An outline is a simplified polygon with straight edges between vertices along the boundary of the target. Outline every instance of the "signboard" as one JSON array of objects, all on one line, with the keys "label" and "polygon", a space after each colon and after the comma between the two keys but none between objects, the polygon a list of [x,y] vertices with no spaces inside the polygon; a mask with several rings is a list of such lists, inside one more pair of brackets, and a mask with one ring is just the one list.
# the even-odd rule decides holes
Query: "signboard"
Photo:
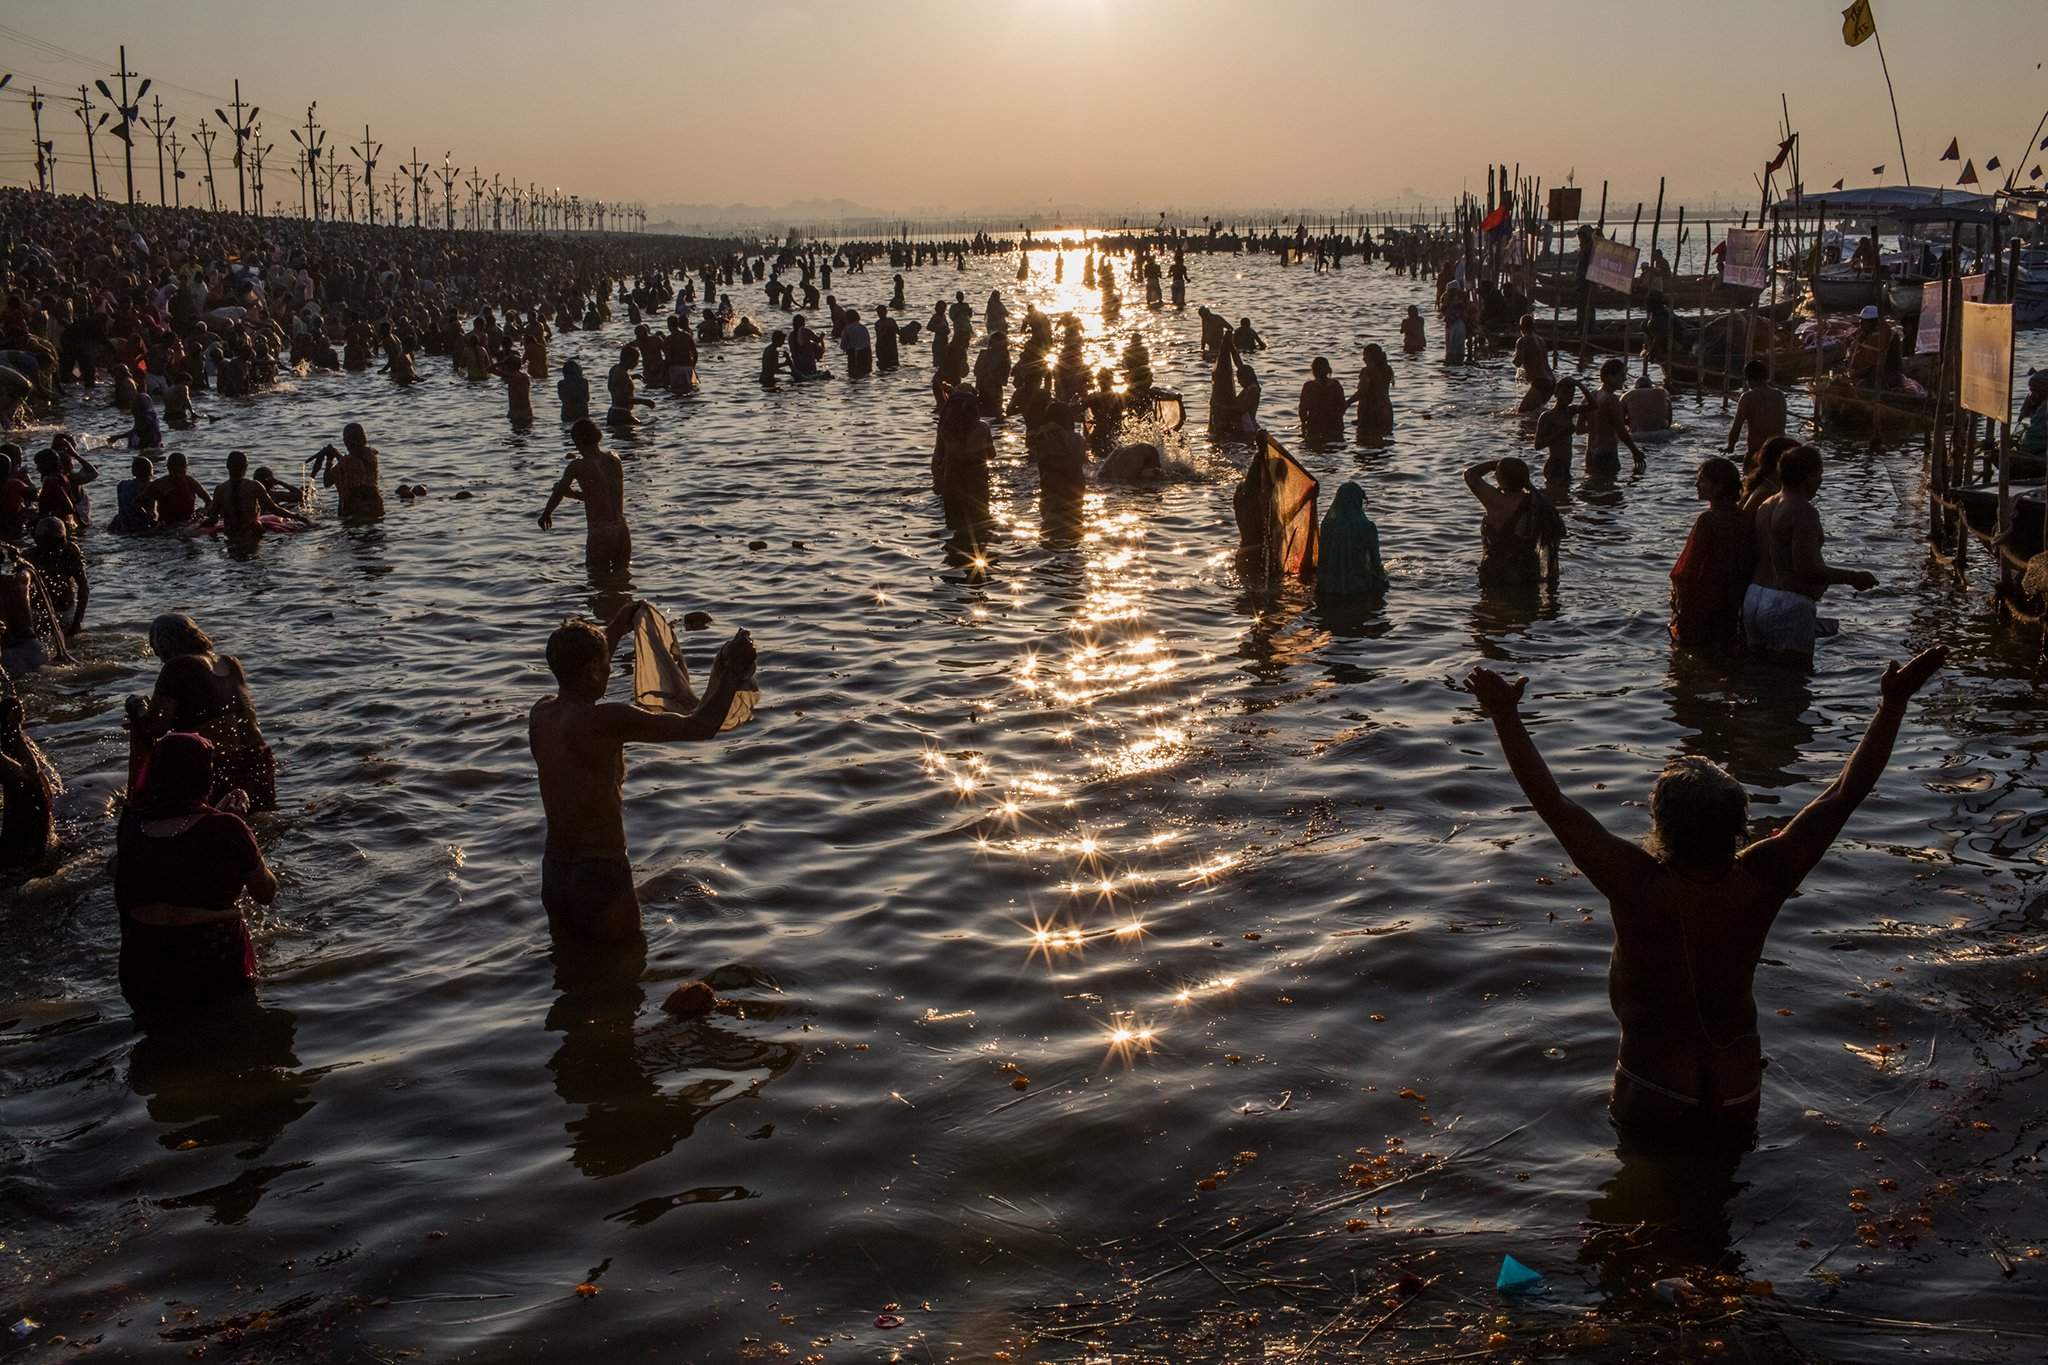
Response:
[{"label": "signboard", "polygon": [[1723,282],[1732,286],[1762,289],[1770,283],[1766,262],[1768,249],[1768,232],[1763,229],[1738,229],[1728,229],[1723,256]]},{"label": "signboard", "polygon": [[1548,193],[1547,218],[1552,223],[1565,223],[1577,220],[1580,216],[1583,187],[1552,187]]},{"label": "signboard", "polygon": [[[1923,285],[1922,302],[1914,348],[1915,354],[1932,354],[1942,348],[1942,329],[1944,322],[1944,280],[1931,280]],[[1980,273],[1962,278],[1960,295],[1964,302],[1981,302],[1984,297],[1986,276]]]},{"label": "signboard", "polygon": [[1965,409],[2001,422],[2010,421],[2013,338],[2012,304],[1961,303],[1961,405]]},{"label": "signboard", "polygon": [[1595,238],[1591,245],[1591,255],[1586,271],[1586,278],[1593,283],[1626,294],[1630,292],[1640,255],[1637,248],[1602,238]]}]

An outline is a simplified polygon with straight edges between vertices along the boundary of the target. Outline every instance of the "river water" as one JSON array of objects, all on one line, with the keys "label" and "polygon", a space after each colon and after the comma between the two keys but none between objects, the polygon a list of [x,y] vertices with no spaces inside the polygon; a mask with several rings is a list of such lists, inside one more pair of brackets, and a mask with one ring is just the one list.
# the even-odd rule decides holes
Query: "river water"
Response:
[{"label": "river water", "polygon": [[[908,272],[915,318],[954,288],[1081,311],[1105,361],[1134,327],[1193,410],[1170,485],[1092,493],[1078,543],[1044,537],[1020,431],[999,432],[998,531],[980,566],[949,553],[929,479],[928,347],[898,375],[763,391],[750,344],[706,354],[702,395],[660,406],[624,440],[639,596],[716,622],[684,642],[700,670],[721,633],[745,625],[761,646],[762,711],[717,746],[633,754],[626,813],[650,945],[646,962],[556,968],[536,892],[542,821],[524,734],[553,624],[597,608],[573,504],[545,534],[532,521],[568,446],[555,423],[511,432],[498,384],[466,384],[423,356],[430,383],[403,393],[376,376],[315,376],[223,414],[183,444],[209,484],[231,446],[285,472],[360,419],[396,481],[429,489],[373,527],[274,537],[244,560],[209,541],[89,539],[97,576],[83,665],[29,681],[31,727],[71,784],[68,862],[9,898],[0,990],[0,1301],[38,1359],[90,1340],[107,1358],[578,1359],[1237,1359],[1356,1340],[1400,1265],[1432,1286],[1361,1350],[1415,1360],[1573,1330],[1872,1360],[1939,1349],[1969,1357],[2038,1359],[2047,1211],[2038,1179],[2044,809],[2035,631],[1996,622],[1981,555],[1966,588],[1927,560],[1919,453],[1834,441],[1822,504],[1834,557],[1879,573],[1810,677],[1675,655],[1665,636],[1667,573],[1693,513],[1692,470],[1726,430],[1721,399],[1679,401],[1680,432],[1616,486],[1573,493],[1561,586],[1535,603],[1488,603],[1476,590],[1477,513],[1458,471],[1513,450],[1517,382],[1501,356],[1464,369],[1396,358],[1398,433],[1385,447],[1303,450],[1292,395],[1319,352],[1345,376],[1426,286],[1356,265],[1323,276],[1264,257],[1195,259],[1190,297],[1261,327],[1269,425],[1325,483],[1363,482],[1395,582],[1383,606],[1340,613],[1248,590],[1234,574],[1229,489],[1245,454],[1208,441],[1196,317],[1134,304],[1105,328],[1073,255],[1018,287],[1012,257]],[[1888,776],[1779,922],[1757,982],[1769,1069],[1759,1145],[1733,1172],[1619,1156],[1605,1109],[1616,1035],[1604,992],[1607,918],[1508,778],[1490,729],[1454,683],[1476,661],[1529,674],[1533,729],[1569,793],[1633,836],[1656,768],[1679,752],[1726,763],[1768,825],[1819,791],[1862,731],[1883,661],[1942,642],[1952,662],[1910,711]],[[140,1035],[118,995],[104,800],[122,768],[121,698],[150,687],[147,622],[184,609],[243,661],[282,768],[280,810],[260,831],[285,888],[259,929],[260,1009],[197,1035]],[[1775,1287],[1683,1319],[1649,1285],[1705,1266]],[[658,1011],[670,982],[707,974],[730,1003],[701,1023]],[[557,339],[598,377],[629,327]],[[1537,1295],[1503,1299],[1492,1278],[1507,1253],[1546,1276]],[[889,288],[881,269],[835,282],[865,313]]]}]

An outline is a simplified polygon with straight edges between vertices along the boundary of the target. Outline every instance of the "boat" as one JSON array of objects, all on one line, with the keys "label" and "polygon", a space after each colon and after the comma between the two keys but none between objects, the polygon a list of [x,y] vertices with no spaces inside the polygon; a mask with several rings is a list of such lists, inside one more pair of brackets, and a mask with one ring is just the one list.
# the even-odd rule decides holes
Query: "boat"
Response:
[{"label": "boat", "polygon": [[1817,421],[1822,431],[1847,431],[1872,434],[1874,439],[1901,439],[1932,429],[1936,401],[1918,383],[1905,390],[1876,390],[1855,384],[1843,375],[1827,375],[1813,379],[1809,386],[1814,402]]},{"label": "boat", "polygon": [[[1722,310],[1755,306],[1762,292],[1757,288],[1724,284],[1717,273],[1679,275],[1657,272],[1638,275],[1633,281],[1629,301],[1638,308],[1646,307],[1652,294],[1661,293],[1671,305],[1682,308]],[[1530,295],[1540,305],[1576,309],[1580,282],[1575,273],[1563,272],[1536,276]],[[1597,308],[1619,307],[1620,292],[1596,285],[1594,299]]]}]

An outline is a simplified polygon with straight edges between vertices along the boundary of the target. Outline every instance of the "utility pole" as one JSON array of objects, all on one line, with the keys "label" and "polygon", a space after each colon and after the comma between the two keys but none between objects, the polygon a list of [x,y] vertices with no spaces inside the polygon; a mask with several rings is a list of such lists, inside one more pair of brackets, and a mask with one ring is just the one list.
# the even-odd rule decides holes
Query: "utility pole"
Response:
[{"label": "utility pole", "polygon": [[481,231],[483,226],[481,210],[483,181],[480,176],[480,168],[473,167],[467,185],[470,192],[470,227],[472,231]]},{"label": "utility pole", "polygon": [[41,129],[40,116],[44,106],[38,86],[31,86],[31,104],[36,170],[39,190],[51,192],[54,174],[54,141],[43,139]]},{"label": "utility pole", "polygon": [[[368,220],[371,225],[376,224],[376,196],[374,190],[374,176],[378,157],[381,153],[383,144],[372,143],[369,125],[365,124],[365,139],[360,148],[351,148],[352,154],[356,155],[362,165],[364,183],[368,190]],[[397,218],[394,210],[394,226]]]},{"label": "utility pole", "polygon": [[260,112],[259,108],[249,105],[246,117],[243,112],[245,107],[240,97],[238,78],[234,83],[234,98],[230,106],[236,111],[234,120],[230,120],[224,111],[216,107],[216,117],[223,126],[233,131],[236,138],[233,161],[237,172],[238,212],[247,213],[247,180],[243,144],[247,141],[254,121]]},{"label": "utility pole", "polygon": [[[139,104],[150,88],[151,80],[143,79],[131,102],[128,81],[140,74],[127,70],[124,44],[119,49],[120,70],[110,74],[121,82],[121,91],[117,108],[123,119],[114,131],[124,144],[124,160],[126,179],[127,202],[134,203],[132,126],[139,121]],[[112,102],[115,98],[105,80],[97,80],[95,84],[105,98]]]},{"label": "utility pole", "polygon": [[401,167],[407,171],[412,181],[413,193],[413,227],[421,227],[421,191],[425,181],[425,173],[429,167],[419,161],[416,144],[412,150],[413,161]]},{"label": "utility pole", "polygon": [[[349,171],[351,176],[350,185],[352,186],[352,168],[345,167],[333,158],[323,164],[322,173],[325,179],[327,195],[327,213],[329,221],[337,221],[336,196],[336,183],[341,171]],[[352,188],[349,199],[344,206],[348,221],[354,221]]]},{"label": "utility pole", "polygon": [[209,210],[217,212],[219,207],[214,173],[211,158],[211,148],[217,135],[212,125],[205,125],[202,119],[199,132],[187,134],[202,150],[205,167],[205,180],[208,196]]},{"label": "utility pole", "polygon": [[182,182],[186,175],[180,164],[181,145],[174,135],[170,143],[172,174],[171,180],[172,198],[172,207],[182,208]]},{"label": "utility pole", "polygon": [[318,173],[320,157],[326,133],[318,129],[315,120],[316,100],[308,105],[305,137],[301,137],[297,129],[289,130],[302,149],[308,173],[300,178],[302,186],[302,217],[307,216],[304,189],[309,181],[311,186],[311,217],[317,221],[321,216]]},{"label": "utility pole", "polygon": [[78,114],[85,127],[88,143],[88,158],[91,169],[94,198],[101,199],[94,135],[98,127],[106,122],[109,115],[102,112],[97,125],[92,121],[92,110],[88,87],[82,84],[79,88],[79,105]]},{"label": "utility pole", "polygon": [[256,201],[256,215],[260,218],[264,216],[264,165],[266,156],[271,147],[263,142],[260,126],[252,124],[250,128],[253,160],[250,187],[254,192]]},{"label": "utility pole", "polygon": [[459,172],[452,166],[452,153],[444,153],[444,160],[438,172],[442,184],[444,200],[443,206],[446,229],[451,232],[455,230],[455,213],[452,196],[452,190]]},{"label": "utility pole", "polygon": [[492,227],[493,231],[503,231],[503,194],[500,174],[493,175],[491,196],[493,209]]},{"label": "utility pole", "polygon": [[[167,204],[164,153],[165,136],[176,124],[176,115],[166,120],[161,113],[161,98],[154,99],[154,120],[142,120],[143,125],[153,136],[156,142],[159,177],[159,205]],[[175,149],[175,136],[172,140]]]},{"label": "utility pole", "polygon": [[[344,204],[347,221],[355,222],[354,195],[354,168],[340,163],[338,169],[343,182]],[[370,199],[374,206],[374,193]]]},{"label": "utility pole", "polygon": [[392,174],[390,188],[390,221],[392,226],[396,227],[400,225],[401,217],[400,205],[401,201],[401,181],[398,171],[394,170]]}]

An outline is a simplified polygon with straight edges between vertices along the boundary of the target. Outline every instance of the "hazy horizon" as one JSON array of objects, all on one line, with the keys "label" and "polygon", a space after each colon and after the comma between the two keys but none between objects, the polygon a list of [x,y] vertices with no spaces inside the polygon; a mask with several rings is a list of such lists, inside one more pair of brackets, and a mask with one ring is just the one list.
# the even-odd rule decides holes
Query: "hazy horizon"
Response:
[{"label": "hazy horizon", "polygon": [[[1753,204],[1756,174],[1774,150],[1786,92],[1807,188],[1905,181],[1875,44],[1845,47],[1835,0],[1656,7],[1584,0],[1543,7],[1478,0],[1453,12],[1388,3],[1283,0],[1255,12],[1206,0],[1044,0],[1025,6],[906,0],[863,11],[816,10],[792,0],[645,11],[507,0],[487,12],[370,1],[344,8],[264,10],[193,0],[171,20],[98,1],[16,0],[0,30],[0,70],[16,73],[0,102],[0,183],[34,184],[26,87],[42,85],[60,190],[88,189],[84,129],[53,93],[114,72],[117,43],[184,133],[226,100],[237,76],[276,145],[268,197],[297,204],[289,163],[311,99],[340,166],[367,123],[384,148],[379,179],[413,154],[597,199],[645,202],[652,222],[691,207],[850,203],[873,216],[983,218],[1116,212],[1137,215],[1441,207],[1463,188],[1482,193],[1490,161],[1557,185],[1567,177],[1631,210],[1667,177],[1667,206]],[[1967,9],[1876,0],[1915,184],[1953,185],[1961,165],[1937,160],[1953,136],[1989,188],[2015,165],[2021,174],[2048,155],[2024,139],[2048,106],[2048,7],[2037,0],[1986,0]],[[138,139],[137,197],[156,198],[155,144]],[[102,186],[121,195],[120,143],[102,133]],[[231,140],[215,147],[216,175],[232,185]],[[197,186],[197,157],[188,155],[187,201]]]}]

